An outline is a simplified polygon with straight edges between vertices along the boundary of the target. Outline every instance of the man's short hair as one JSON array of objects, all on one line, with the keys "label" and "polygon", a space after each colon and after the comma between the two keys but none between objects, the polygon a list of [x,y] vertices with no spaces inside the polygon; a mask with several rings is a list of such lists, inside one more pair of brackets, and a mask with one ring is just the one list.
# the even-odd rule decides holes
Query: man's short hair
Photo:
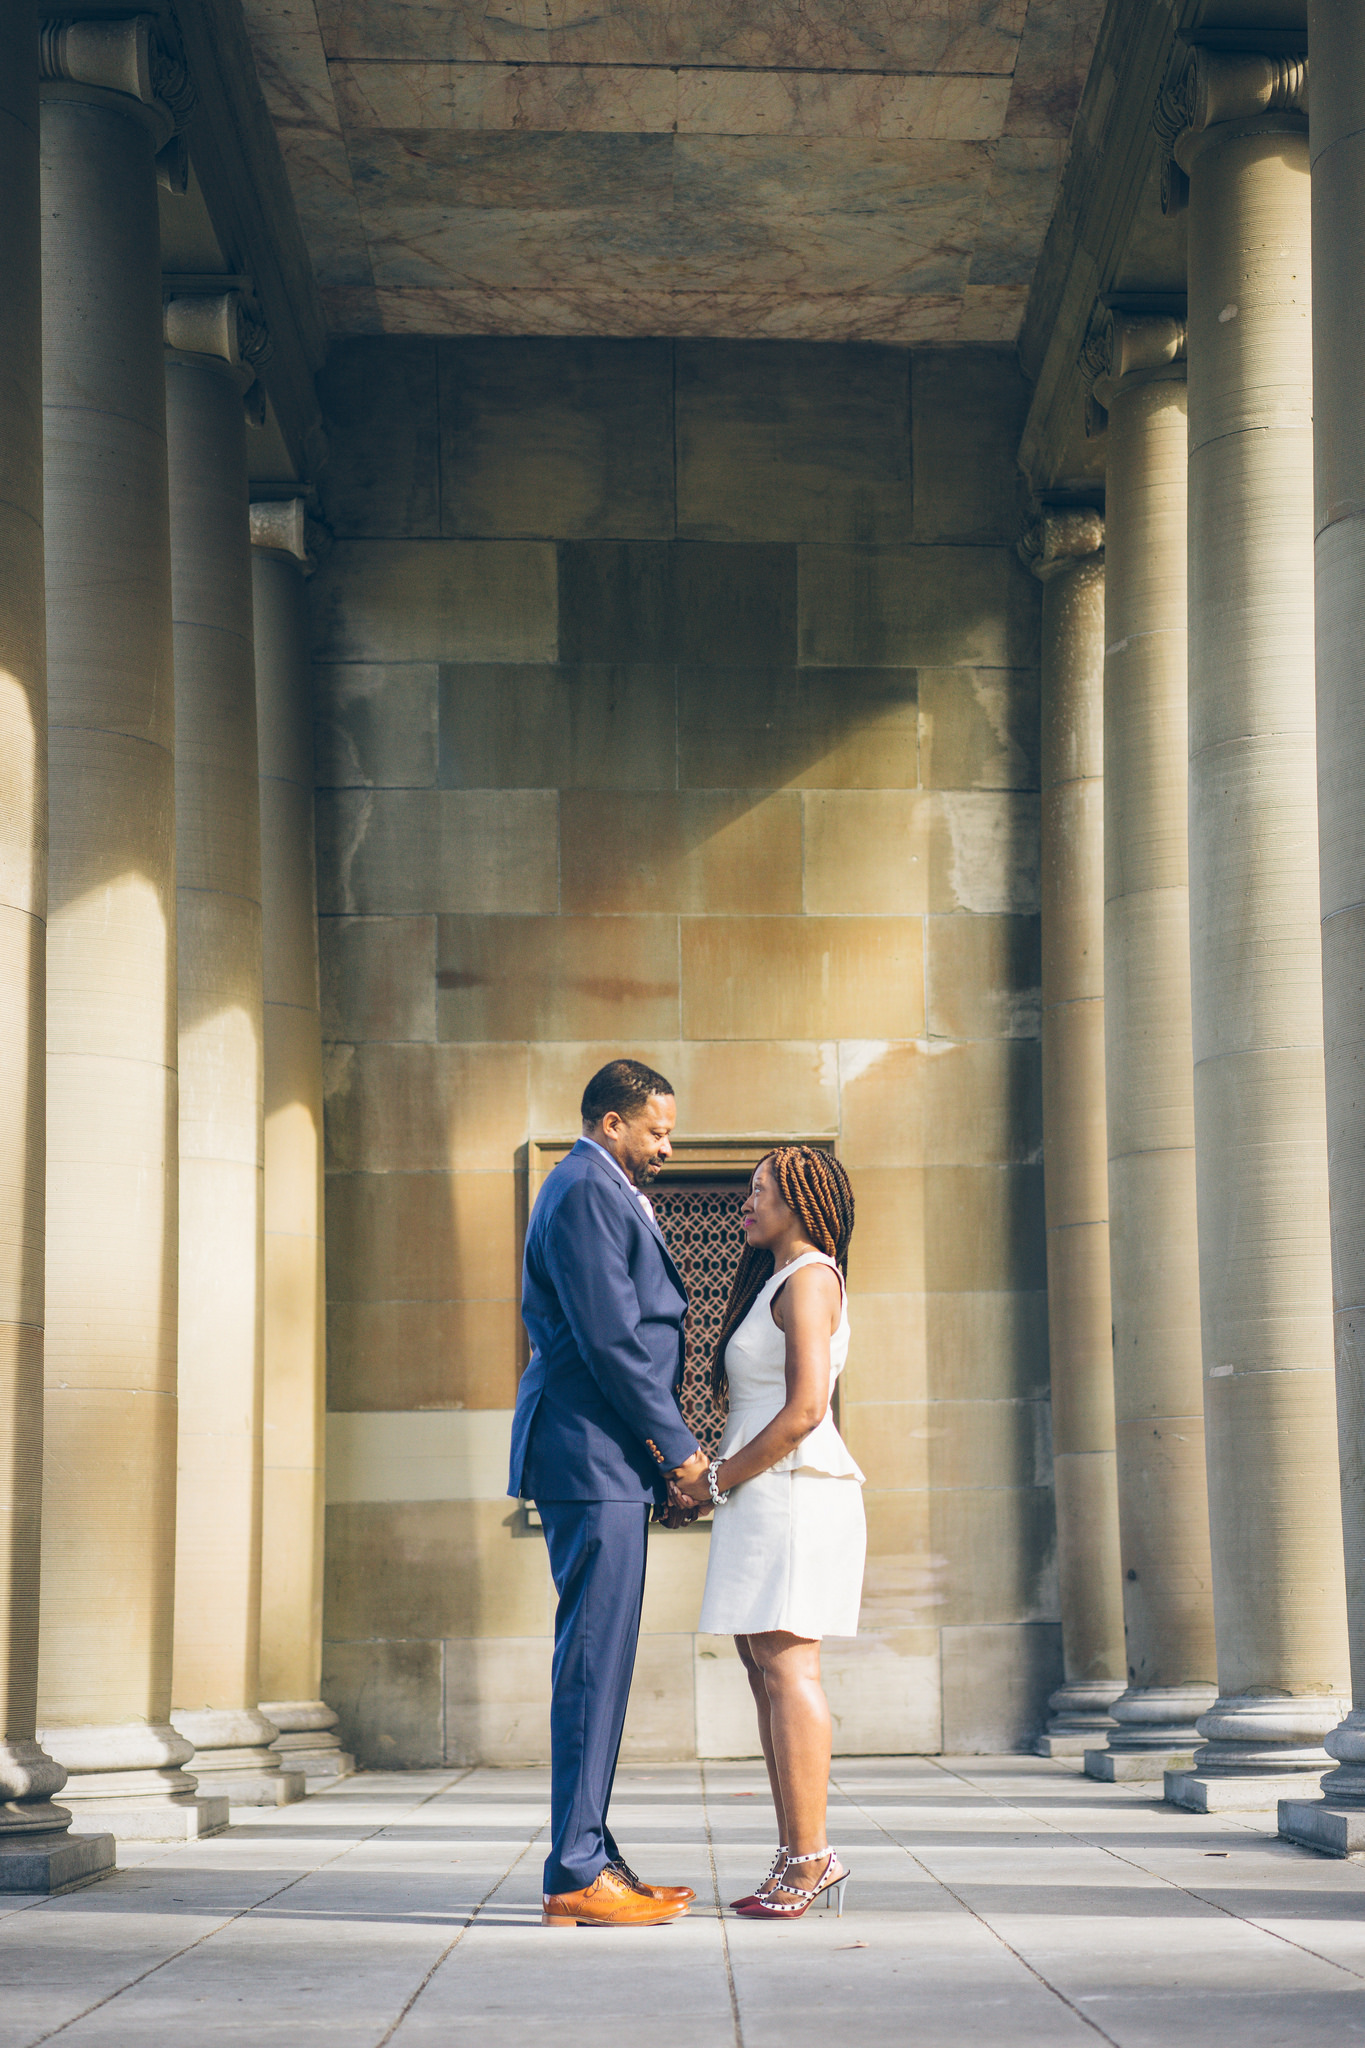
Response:
[{"label": "man's short hair", "polygon": [[671,1097],[675,1093],[672,1082],[639,1060],[623,1058],[611,1061],[597,1072],[587,1084],[582,1098],[581,1111],[583,1123],[597,1126],[608,1112],[614,1112],[626,1119],[641,1110],[652,1096]]}]

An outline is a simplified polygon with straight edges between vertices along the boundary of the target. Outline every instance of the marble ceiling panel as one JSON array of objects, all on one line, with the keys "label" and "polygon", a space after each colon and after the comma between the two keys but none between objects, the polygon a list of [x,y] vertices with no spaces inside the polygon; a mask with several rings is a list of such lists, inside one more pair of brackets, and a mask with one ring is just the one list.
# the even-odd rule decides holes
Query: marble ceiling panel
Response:
[{"label": "marble ceiling panel", "polygon": [[1028,284],[1017,286],[980,285],[969,282],[962,295],[961,308],[952,338],[958,342],[1001,343],[1013,341],[1017,337],[1029,296]]},{"label": "marble ceiling panel", "polygon": [[1057,139],[1005,137],[995,149],[985,204],[973,250],[971,280],[978,286],[1028,286],[1050,220],[1065,153],[1065,144]]},{"label": "marble ceiling panel", "polygon": [[1014,70],[1005,134],[1026,137],[1050,137],[1064,141],[1070,136],[1107,0],[1031,0],[1025,31]]},{"label": "marble ceiling panel", "polygon": [[724,212],[875,213],[886,216],[940,212],[945,222],[961,220],[964,207],[975,222],[993,169],[993,152],[982,144],[867,141],[847,138],[680,136],[672,142],[675,200],[679,208]]},{"label": "marble ceiling panel", "polygon": [[1002,133],[1009,100],[1009,79],[1003,76],[902,74],[875,71],[815,72],[738,69],[686,69],[678,71],[678,130],[679,134],[844,136],[860,138],[983,141]]},{"label": "marble ceiling panel", "polygon": [[320,287],[371,282],[367,246],[333,88],[311,0],[244,0],[245,17],[262,91],[280,142],[302,230]]},{"label": "marble ceiling panel", "polygon": [[799,0],[604,0],[590,8],[575,0],[360,0],[323,0],[317,13],[328,58],[410,58],[569,64],[723,65],[1012,74],[1029,7],[1028,0]]},{"label": "marble ceiling panel", "polygon": [[987,308],[969,335],[961,331],[972,309],[973,292],[885,297],[866,291],[808,293],[718,290],[684,291],[598,287],[571,289],[408,287],[385,289],[342,287],[322,293],[338,333],[424,335],[506,334],[560,336],[768,338],[823,341],[862,340],[904,344],[1011,340],[1023,308],[1014,294],[1009,333],[1003,332],[1004,308]]},{"label": "marble ceiling panel", "polygon": [[336,60],[330,67],[338,112],[348,131],[449,129],[467,133],[502,131],[668,134],[676,128],[678,107],[677,72],[659,68],[352,61]]},{"label": "marble ceiling panel", "polygon": [[963,289],[994,167],[991,150],[978,144],[853,143],[786,139],[620,135],[509,135],[369,132],[352,143],[352,161],[376,286],[652,284],[682,289],[771,288],[951,293]]},{"label": "marble ceiling panel", "polygon": [[[870,143],[844,140],[618,134],[520,134],[437,131],[374,132],[352,138],[350,163],[363,210],[417,204],[442,213],[466,209],[643,211],[664,204],[729,216],[757,213],[843,214],[871,212],[895,216],[939,210],[945,219],[979,218],[984,199],[999,170],[997,152],[976,143]],[[1016,164],[1018,153],[1042,149],[1055,152],[1055,145],[1011,142],[1002,191],[1028,171],[1030,159]]]},{"label": "marble ceiling panel", "polygon": [[894,231],[878,215],[747,214],[743,217],[702,219],[676,210],[548,213],[465,208],[456,219],[390,206],[369,237],[375,286],[449,285],[650,287],[708,291],[871,292],[878,295],[961,294],[971,259],[969,236],[946,234],[940,217],[905,215]]},{"label": "marble ceiling panel", "polygon": [[699,334],[910,341],[1010,341],[1018,331],[1105,0],[601,0],[590,10],[578,0],[244,0],[266,99],[274,116],[329,317],[340,332]]},{"label": "marble ceiling panel", "polygon": [[727,135],[799,135],[897,139],[985,141],[1003,134],[1011,91],[1009,77],[932,76],[877,72],[837,73],[736,69],[336,61],[329,67],[339,120],[348,130],[449,128],[463,131],[634,132]]},{"label": "marble ceiling panel", "polygon": [[372,237],[391,215],[413,212],[451,221],[452,231],[458,233],[457,216],[468,211],[532,212],[615,210],[646,214],[673,201],[674,138],[662,134],[475,134],[440,131],[376,131],[352,138],[350,154],[355,188]]}]

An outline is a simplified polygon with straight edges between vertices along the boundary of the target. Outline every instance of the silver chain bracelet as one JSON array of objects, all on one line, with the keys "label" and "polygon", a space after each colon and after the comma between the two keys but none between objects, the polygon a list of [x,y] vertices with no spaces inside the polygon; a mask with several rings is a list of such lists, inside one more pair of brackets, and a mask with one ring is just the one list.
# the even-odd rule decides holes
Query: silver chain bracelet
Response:
[{"label": "silver chain bracelet", "polygon": [[719,1490],[717,1479],[718,1470],[723,1460],[718,1458],[710,1462],[707,1475],[709,1491],[712,1503],[717,1506],[729,1500],[729,1489],[723,1492]]}]

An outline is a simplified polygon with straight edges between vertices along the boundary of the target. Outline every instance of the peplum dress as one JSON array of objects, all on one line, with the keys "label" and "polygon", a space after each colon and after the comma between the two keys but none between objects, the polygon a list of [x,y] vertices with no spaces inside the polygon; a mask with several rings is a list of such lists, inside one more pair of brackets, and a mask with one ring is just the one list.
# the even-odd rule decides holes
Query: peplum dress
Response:
[{"label": "peplum dress", "polygon": [[[727,1501],[715,1509],[699,1630],[704,1633],[744,1635],[782,1630],[809,1640],[857,1633],[866,1548],[863,1479],[828,1410],[816,1428],[776,1466],[733,1488]],[[763,1430],[787,1402],[785,1335],[772,1320],[771,1305],[781,1287],[800,1266],[823,1262],[839,1273],[835,1260],[812,1250],[772,1275],[726,1347],[725,1364],[729,1385],[729,1415],[718,1455],[729,1457]],[[845,1297],[837,1330],[831,1338],[831,1394],[848,1354],[849,1324]]]}]

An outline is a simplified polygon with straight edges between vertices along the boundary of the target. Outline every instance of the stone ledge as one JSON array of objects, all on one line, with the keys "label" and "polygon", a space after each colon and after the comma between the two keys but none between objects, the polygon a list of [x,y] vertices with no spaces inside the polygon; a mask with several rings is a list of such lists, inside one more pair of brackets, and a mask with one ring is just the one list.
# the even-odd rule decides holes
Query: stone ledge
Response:
[{"label": "stone ledge", "polygon": [[1034,1753],[1041,1758],[1054,1759],[1079,1757],[1087,1753],[1087,1746],[1094,1742],[1094,1731],[1067,1733],[1043,1734],[1038,1737],[1034,1745]]},{"label": "stone ledge", "polygon": [[1194,1751],[1191,1747],[1184,1750],[1119,1751],[1089,1748],[1084,1751],[1084,1774],[1094,1780],[1113,1783],[1163,1781],[1167,1772],[1183,1775],[1192,1769]]},{"label": "stone ledge", "polygon": [[1335,1807],[1326,1800],[1281,1799],[1278,1803],[1278,1832],[1281,1838],[1338,1858],[1365,1857],[1365,1808]]},{"label": "stone ledge", "polygon": [[304,1742],[304,1737],[283,1737],[272,1746],[280,1756],[285,1772],[303,1774],[310,1790],[318,1789],[318,1781],[330,1781],[353,1775],[355,1768],[354,1756],[339,1747],[318,1746],[289,1749],[284,1747],[286,1740]]},{"label": "stone ledge", "polygon": [[57,1895],[92,1884],[113,1873],[116,1867],[115,1837],[109,1832],[78,1833],[74,1831],[53,1835],[19,1836],[0,1841],[0,1894]]},{"label": "stone ledge", "polygon": [[131,1802],[124,1806],[111,1799],[84,1801],[72,1798],[68,1790],[62,1800],[72,1810],[72,1834],[85,1837],[106,1832],[115,1839],[147,1841],[191,1841],[225,1832],[230,1823],[229,1800],[224,1797],[190,1797],[180,1800],[141,1803]]},{"label": "stone ledge", "polygon": [[281,1806],[301,1801],[307,1794],[306,1774],[297,1767],[255,1771],[213,1770],[210,1753],[195,1758],[195,1774],[203,1795],[212,1801],[221,1800],[233,1806]]},{"label": "stone ledge", "polygon": [[1194,1770],[1173,1770],[1164,1775],[1164,1797],[1166,1802],[1192,1812],[1257,1811],[1274,1809],[1281,1800],[1317,1792],[1322,1774],[1316,1771],[1258,1775],[1204,1776]]}]

